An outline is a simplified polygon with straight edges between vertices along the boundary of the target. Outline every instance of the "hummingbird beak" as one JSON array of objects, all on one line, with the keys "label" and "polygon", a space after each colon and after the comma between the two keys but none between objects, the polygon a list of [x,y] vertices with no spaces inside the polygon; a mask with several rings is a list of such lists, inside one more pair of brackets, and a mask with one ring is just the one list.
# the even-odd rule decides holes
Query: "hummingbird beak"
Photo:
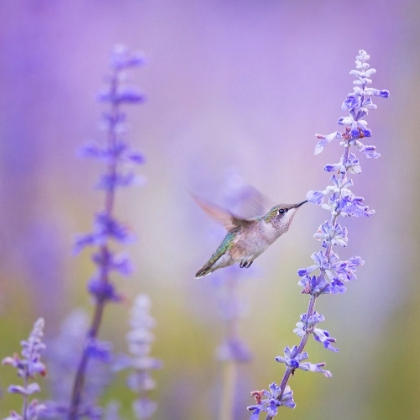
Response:
[{"label": "hummingbird beak", "polygon": [[302,205],[308,202],[308,200],[306,200],[302,202],[295,205],[295,208],[298,208]]}]

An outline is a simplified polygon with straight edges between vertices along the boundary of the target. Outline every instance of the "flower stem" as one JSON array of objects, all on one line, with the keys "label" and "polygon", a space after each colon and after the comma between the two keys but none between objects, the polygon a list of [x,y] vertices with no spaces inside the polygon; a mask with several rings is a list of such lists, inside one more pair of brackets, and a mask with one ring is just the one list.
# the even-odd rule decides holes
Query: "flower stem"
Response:
[{"label": "flower stem", "polygon": [[231,361],[226,361],[223,365],[223,391],[221,403],[221,408],[219,420],[232,420],[233,416],[235,389],[237,374],[237,363],[233,360],[229,360]]},{"label": "flower stem", "polygon": [[[27,420],[28,399],[28,395],[24,394],[23,395],[23,403],[22,416],[22,420]],[[26,367],[25,371],[26,370],[24,378],[24,388],[27,389],[28,385],[28,376],[29,376],[28,372],[28,368]]]},{"label": "flower stem", "polygon": [[[293,369],[287,368],[285,373],[280,384],[280,390],[281,392],[278,398],[279,402],[280,401],[286,387],[289,379],[293,372]],[[306,317],[307,320],[313,315],[315,311],[315,307],[317,296],[311,296],[308,306]],[[307,332],[302,338],[297,349],[297,354],[302,353],[305,347],[311,333]],[[349,145],[346,141],[343,157],[343,161],[346,161],[348,159],[349,151]],[[332,243],[330,243],[327,248],[325,252],[327,259],[330,257],[332,250]],[[336,223],[339,213],[331,215],[331,224],[334,226]],[[273,416],[267,415],[265,420],[272,420]],[[322,276],[325,276],[325,270],[321,270]],[[345,175],[341,174],[342,179]],[[340,191],[340,198],[341,196],[341,189]]]},{"label": "flower stem", "polygon": [[[81,403],[85,376],[89,358],[89,347],[91,340],[96,339],[98,335],[106,300],[107,299],[96,296],[96,303],[90,327],[87,333],[83,352],[77,370],[73,386],[69,411],[68,420],[76,420],[78,417],[78,409]],[[115,149],[116,141],[116,134],[115,127],[119,111],[119,103],[113,102],[111,108],[108,136],[108,146],[110,150]],[[113,186],[106,190],[105,203],[105,215],[110,219],[113,213],[115,198],[115,187]],[[115,70],[111,78],[110,85],[110,94],[115,97],[117,92],[118,78],[117,70]],[[109,269],[107,265],[103,264],[100,271],[100,278],[102,282],[109,283]],[[117,167],[117,163],[116,159],[110,159],[108,167],[108,173],[112,180],[115,176]],[[110,252],[107,242],[103,245],[99,247],[104,261]]]},{"label": "flower stem", "polygon": [[[278,398],[280,401],[282,396],[287,385],[289,379],[294,370],[288,367],[284,375],[280,384],[280,388],[281,392]],[[307,315],[307,319],[312,316],[315,310],[315,303],[317,298],[312,295],[308,306]],[[310,334],[306,333],[302,338],[300,343],[298,347],[297,354],[302,352],[307,342]],[[266,420],[271,420],[274,418],[268,414],[266,417]]]}]

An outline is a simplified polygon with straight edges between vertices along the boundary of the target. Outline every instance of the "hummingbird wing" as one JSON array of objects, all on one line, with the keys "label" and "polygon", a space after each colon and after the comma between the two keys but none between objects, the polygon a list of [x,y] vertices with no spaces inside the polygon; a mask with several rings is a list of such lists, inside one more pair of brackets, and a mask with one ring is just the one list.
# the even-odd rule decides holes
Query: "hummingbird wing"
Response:
[{"label": "hummingbird wing", "polygon": [[270,200],[254,187],[250,185],[243,185],[242,187],[237,189],[237,191],[226,199],[226,206],[235,214],[237,218],[247,220],[262,216],[271,208],[276,204]]},{"label": "hummingbird wing", "polygon": [[216,220],[222,223],[228,232],[236,228],[245,224],[252,223],[250,220],[244,219],[237,217],[228,211],[214,204],[200,198],[194,195],[191,195],[195,201],[202,209],[207,215]]}]

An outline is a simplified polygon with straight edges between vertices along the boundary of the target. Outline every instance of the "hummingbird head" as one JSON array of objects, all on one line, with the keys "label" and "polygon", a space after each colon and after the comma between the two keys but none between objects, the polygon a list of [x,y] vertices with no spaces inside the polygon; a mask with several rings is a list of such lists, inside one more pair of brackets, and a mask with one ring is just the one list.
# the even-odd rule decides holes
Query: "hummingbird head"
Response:
[{"label": "hummingbird head", "polygon": [[264,218],[265,222],[270,222],[276,227],[281,229],[285,232],[287,231],[299,207],[306,203],[308,201],[306,200],[296,204],[279,204],[271,208]]}]

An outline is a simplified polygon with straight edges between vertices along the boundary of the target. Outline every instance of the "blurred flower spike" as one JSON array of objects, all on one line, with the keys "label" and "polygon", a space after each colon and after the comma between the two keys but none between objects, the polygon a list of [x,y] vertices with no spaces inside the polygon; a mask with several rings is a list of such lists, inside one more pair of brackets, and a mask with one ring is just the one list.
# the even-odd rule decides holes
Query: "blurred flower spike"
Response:
[{"label": "blurred flower spike", "polygon": [[[117,189],[135,184],[139,181],[132,167],[145,162],[145,158],[140,152],[132,150],[127,141],[126,113],[122,112],[120,106],[124,103],[142,103],[145,99],[141,93],[134,94],[135,89],[125,84],[126,70],[135,67],[142,66],[145,62],[143,54],[130,52],[127,47],[118,44],[112,53],[111,60],[111,72],[107,79],[107,87],[98,97],[99,101],[110,102],[111,109],[103,114],[104,125],[107,133],[107,138],[104,143],[92,142],[84,146],[80,151],[81,156],[92,158],[106,164],[106,171],[100,177],[96,187],[105,191],[105,202],[104,209],[95,215],[93,232],[77,236],[74,247],[75,254],[88,246],[95,246],[100,249],[92,256],[93,262],[97,265],[98,271],[89,283],[88,291],[99,300],[118,301],[119,297],[107,277],[112,270],[124,275],[130,275],[133,270],[131,262],[126,254],[116,254],[109,249],[109,241],[125,244],[133,242],[135,238],[127,225],[117,220],[112,213]],[[121,93],[131,91],[130,95]]]},{"label": "blurred flower spike", "polygon": [[368,217],[373,215],[374,211],[364,204],[364,199],[354,195],[351,189],[355,183],[346,176],[361,173],[361,164],[358,158],[352,151],[362,153],[368,158],[377,158],[381,155],[376,151],[376,146],[364,144],[361,140],[369,137],[373,134],[367,127],[366,117],[369,111],[378,108],[373,102],[373,97],[389,98],[389,91],[374,89],[367,86],[372,83],[371,76],[377,71],[368,64],[369,56],[364,50],[360,50],[356,58],[356,69],[349,73],[355,76],[353,92],[349,94],[342,104],[342,110],[348,111],[348,115],[339,119],[338,124],[345,126],[343,133],[336,131],[327,135],[315,134],[319,140],[315,148],[315,154],[321,153],[324,147],[336,139],[340,139],[343,152],[341,157],[337,163],[324,165],[324,172],[333,173],[331,179],[332,185],[328,186],[322,191],[309,191],[306,197],[309,203],[317,205],[330,212],[330,219],[321,224],[314,236],[321,244],[321,250],[312,254],[313,265],[297,270],[300,278],[298,285],[302,287],[302,293],[310,296],[307,312],[301,315],[294,331],[301,339],[299,346],[285,347],[284,356],[277,356],[275,360],[286,365],[286,371],[279,385],[271,384],[269,391],[259,391],[252,396],[258,396],[256,405],[247,408],[253,412],[250,420],[257,420],[261,412],[266,412],[266,420],[272,419],[278,412],[278,407],[285,405],[293,408],[295,405],[288,382],[297,369],[322,373],[327,377],[332,377],[331,372],[323,369],[325,363],[313,364],[304,360],[308,359],[308,354],[304,349],[310,336],[323,345],[325,349],[335,352],[339,350],[333,345],[336,341],[327,331],[317,327],[317,323],[325,321],[324,316],[315,311],[315,304],[318,296],[328,294],[342,294],[347,290],[344,284],[356,280],[356,269],[365,263],[358,255],[342,261],[338,254],[332,251],[334,246],[346,247],[348,242],[348,229],[338,224],[338,217]]},{"label": "blurred flower spike", "polygon": [[130,323],[131,329],[127,335],[127,339],[130,355],[125,355],[120,357],[115,364],[115,370],[129,369],[131,371],[127,380],[127,386],[138,395],[133,404],[133,411],[136,419],[149,419],[157,409],[157,404],[149,398],[149,394],[156,387],[155,382],[151,376],[151,371],[162,368],[162,361],[150,356],[152,342],[155,340],[152,330],[156,324],[155,319],[150,315],[151,301],[147,295],[142,294],[136,297],[132,310]]},{"label": "blurred flower spike", "polygon": [[128,71],[145,63],[143,54],[130,52],[127,47],[119,45],[111,53],[110,71],[106,78],[106,86],[98,95],[98,100],[108,105],[108,110],[102,114],[102,126],[105,132],[105,140],[101,142],[90,142],[79,151],[79,155],[99,161],[105,165],[104,171],[96,184],[97,189],[104,191],[104,200],[103,209],[94,215],[94,226],[91,232],[76,237],[74,248],[76,254],[86,247],[96,247],[96,251],[92,254],[92,260],[98,269],[89,281],[87,290],[94,297],[95,307],[90,327],[87,334],[82,355],[74,382],[70,406],[68,410],[69,420],[77,420],[82,414],[84,402],[83,391],[88,360],[92,358],[107,362],[111,361],[111,350],[108,344],[100,342],[97,338],[105,304],[109,302],[120,302],[124,297],[119,294],[111,280],[111,274],[118,273],[124,276],[130,275],[133,269],[130,259],[125,253],[117,253],[111,250],[111,243],[115,242],[123,245],[132,242],[135,238],[128,226],[115,218],[114,211],[117,189],[141,183],[141,179],[135,173],[134,166],[145,162],[144,156],[139,152],[131,149],[127,140],[126,114],[122,110],[122,105],[141,104],[146,100],[143,93],[128,83]]},{"label": "blurred flower spike", "polygon": [[11,357],[7,357],[2,360],[2,364],[11,366],[15,368],[19,377],[23,378],[23,385],[10,385],[8,389],[8,393],[20,394],[23,399],[22,415],[13,411],[7,419],[24,420],[36,420],[39,416],[46,408],[44,404],[39,404],[36,399],[29,401],[29,397],[33,394],[41,391],[40,385],[32,380],[38,375],[45,376],[47,371],[45,366],[41,361],[41,354],[45,349],[46,345],[42,342],[44,323],[44,318],[39,318],[34,324],[32,331],[29,336],[28,340],[21,341],[22,351],[21,350],[22,359],[16,354]]}]

